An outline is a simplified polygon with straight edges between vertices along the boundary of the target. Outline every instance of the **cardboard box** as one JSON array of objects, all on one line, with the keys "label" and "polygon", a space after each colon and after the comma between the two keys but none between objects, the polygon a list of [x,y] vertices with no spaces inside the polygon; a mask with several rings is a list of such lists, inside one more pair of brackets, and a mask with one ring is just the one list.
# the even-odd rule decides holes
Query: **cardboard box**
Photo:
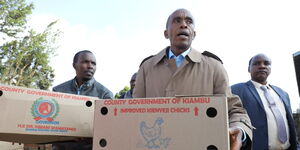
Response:
[{"label": "cardboard box", "polygon": [[204,150],[208,149],[212,150],[216,149],[221,150],[229,150],[228,116],[227,105],[227,99],[223,96],[203,96],[199,97],[188,97],[166,98],[127,99],[123,100],[118,99],[112,100],[95,101],[95,111],[93,145],[93,150],[146,150],[150,149],[161,150]]},{"label": "cardboard box", "polygon": [[[9,86],[0,84],[0,141],[4,141],[20,143],[46,143],[50,142],[71,140],[80,137],[92,137],[93,131],[94,100],[98,98],[63,93],[40,90],[13,86]],[[92,104],[89,107],[85,104]]]}]

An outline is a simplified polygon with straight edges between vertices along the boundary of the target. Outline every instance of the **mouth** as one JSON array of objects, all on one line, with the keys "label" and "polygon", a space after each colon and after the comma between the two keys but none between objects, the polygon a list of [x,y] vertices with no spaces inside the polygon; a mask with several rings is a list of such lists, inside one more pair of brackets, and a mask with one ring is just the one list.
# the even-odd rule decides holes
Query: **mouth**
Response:
[{"label": "mouth", "polygon": [[86,71],[85,73],[89,75],[93,75],[95,73],[91,71]]},{"label": "mouth", "polygon": [[265,71],[258,71],[257,74],[267,74],[267,72]]},{"label": "mouth", "polygon": [[186,31],[182,31],[177,34],[178,37],[188,38],[189,37],[189,33]]}]

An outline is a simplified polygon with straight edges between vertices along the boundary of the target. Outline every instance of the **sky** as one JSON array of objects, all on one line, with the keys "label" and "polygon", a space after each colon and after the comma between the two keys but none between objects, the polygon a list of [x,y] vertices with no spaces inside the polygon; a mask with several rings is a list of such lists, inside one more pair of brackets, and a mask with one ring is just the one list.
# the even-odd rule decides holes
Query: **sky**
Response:
[{"label": "sky", "polygon": [[190,0],[96,0],[27,0],[34,3],[35,7],[29,21],[30,26],[38,31],[42,31],[50,22],[58,20],[56,27],[63,31],[58,42],[59,47],[56,51],[56,56],[52,58],[50,64],[55,70],[55,79],[53,85],[57,85],[75,77],[75,72],[72,66],[72,60],[75,53],[85,49],[91,50],[95,55],[97,60],[97,70],[94,78],[116,94],[125,86],[129,86],[129,81],[133,73],[137,72],[140,62],[146,57],[157,53],[170,44],[163,34],[167,18],[175,9],[184,8],[190,10],[194,17],[196,34],[192,47],[201,52],[207,50],[219,56],[223,61],[229,77],[230,85],[250,80],[250,76],[247,70],[249,58],[259,53],[264,53],[272,59],[272,72],[268,79],[269,83],[280,87],[289,93],[293,112],[298,108],[300,102],[293,60],[293,54],[300,51],[300,1],[294,0]]}]

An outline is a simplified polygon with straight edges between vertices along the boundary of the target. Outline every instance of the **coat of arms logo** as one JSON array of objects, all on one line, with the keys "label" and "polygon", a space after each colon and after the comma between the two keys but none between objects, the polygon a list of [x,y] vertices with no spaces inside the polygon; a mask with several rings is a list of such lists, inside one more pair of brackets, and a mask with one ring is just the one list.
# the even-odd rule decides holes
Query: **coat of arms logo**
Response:
[{"label": "coat of arms logo", "polygon": [[41,120],[46,120],[50,122],[54,120],[57,116],[59,112],[59,105],[55,99],[46,99],[40,98],[36,100],[35,100],[33,104],[32,105],[31,109],[31,113],[34,118],[34,120],[38,121]]}]

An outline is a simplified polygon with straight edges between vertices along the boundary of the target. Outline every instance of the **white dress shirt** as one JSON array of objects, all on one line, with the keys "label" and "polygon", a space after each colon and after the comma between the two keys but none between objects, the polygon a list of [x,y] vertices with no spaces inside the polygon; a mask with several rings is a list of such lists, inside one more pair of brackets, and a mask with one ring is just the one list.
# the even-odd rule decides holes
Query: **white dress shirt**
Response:
[{"label": "white dress shirt", "polygon": [[289,136],[289,129],[287,120],[286,115],[286,111],[284,105],[282,101],[276,92],[267,84],[266,85],[271,95],[274,100],[276,105],[281,113],[283,117],[286,128],[287,138],[288,138],[286,142],[285,143],[281,143],[278,138],[278,132],[277,127],[276,120],[274,116],[267,100],[264,95],[264,91],[259,87],[263,86],[263,85],[257,82],[251,80],[255,87],[261,99],[264,106],[265,113],[266,113],[268,128],[268,140],[269,150],[282,150],[287,149],[290,147]]}]

